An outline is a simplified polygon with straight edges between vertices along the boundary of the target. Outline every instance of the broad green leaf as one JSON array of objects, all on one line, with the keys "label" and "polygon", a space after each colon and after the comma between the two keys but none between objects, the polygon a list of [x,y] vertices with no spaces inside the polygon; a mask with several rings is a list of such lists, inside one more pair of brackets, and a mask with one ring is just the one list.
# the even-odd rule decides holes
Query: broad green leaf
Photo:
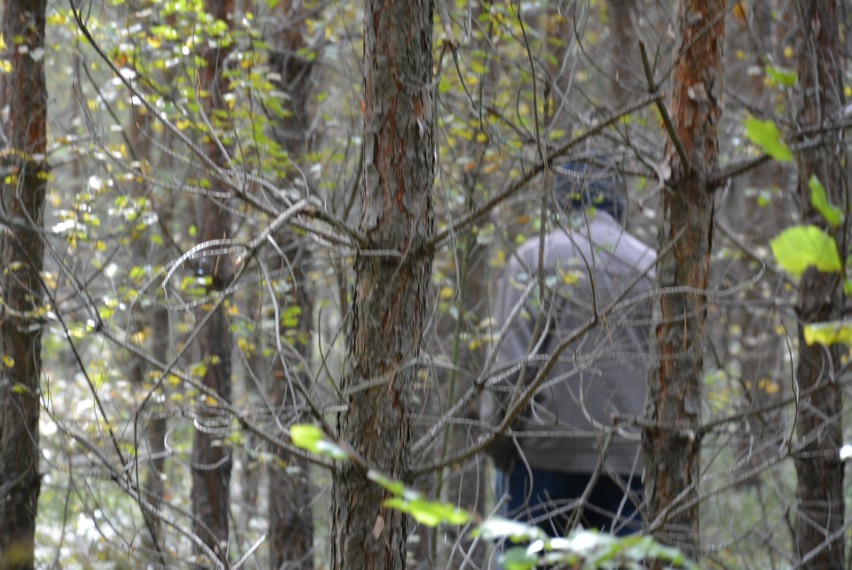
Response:
[{"label": "broad green leaf", "polygon": [[787,229],[770,242],[771,249],[779,265],[788,272],[797,277],[803,273],[809,266],[815,266],[819,271],[828,272],[835,272],[840,271],[842,267],[836,243],[834,239],[817,226],[809,225],[807,226],[795,226]]},{"label": "broad green leaf", "polygon": [[845,320],[843,321],[833,321],[809,324],[805,326],[803,331],[805,340],[808,345],[818,344],[828,346],[836,343],[840,343],[852,345],[852,321]]},{"label": "broad green leaf", "polygon": [[746,130],[746,134],[750,141],[761,148],[764,152],[781,162],[788,162],[792,160],[793,156],[789,148],[781,138],[781,134],[774,121],[770,120],[764,121],[751,116],[745,120],[744,125]]},{"label": "broad green leaf", "polygon": [[384,500],[383,505],[411,515],[416,521],[427,526],[434,527],[442,523],[457,525],[465,524],[471,517],[467,512],[451,504],[421,499],[407,500],[400,496]]},{"label": "broad green leaf", "polygon": [[324,433],[317,426],[310,424],[298,424],[291,426],[290,431],[291,442],[298,447],[320,455],[326,456],[336,460],[344,460],[348,459],[348,455],[344,450],[334,443],[326,439]]},{"label": "broad green leaf", "polygon": [[796,85],[798,81],[797,71],[785,68],[768,65],[765,68],[767,75],[776,82],[781,85],[792,87]]},{"label": "broad green leaf", "polygon": [[811,190],[811,204],[823,217],[827,222],[833,226],[838,226],[844,221],[844,212],[829,201],[825,188],[816,176],[812,175],[809,180],[809,187]]},{"label": "broad green leaf", "polygon": [[299,424],[291,426],[290,435],[293,444],[300,448],[312,451],[315,449],[317,442],[324,438],[323,432],[316,426],[309,424]]}]

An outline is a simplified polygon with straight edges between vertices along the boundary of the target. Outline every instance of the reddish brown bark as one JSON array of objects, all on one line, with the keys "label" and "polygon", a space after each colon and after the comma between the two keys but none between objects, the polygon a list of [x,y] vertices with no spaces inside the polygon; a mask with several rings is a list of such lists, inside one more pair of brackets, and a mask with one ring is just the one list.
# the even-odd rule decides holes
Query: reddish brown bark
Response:
[{"label": "reddish brown bark", "polygon": [[8,106],[9,119],[4,128],[9,147],[3,151],[2,211],[3,223],[0,282],[3,305],[0,309],[0,351],[4,360],[0,364],[0,568],[29,569],[34,568],[34,539],[37,504],[40,488],[38,436],[42,322],[38,313],[43,308],[41,283],[39,275],[43,262],[44,248],[40,232],[47,184],[46,139],[47,97],[44,69],[45,0],[5,3],[4,30],[7,48],[3,58],[11,62],[12,70],[5,78],[2,106]]},{"label": "reddish brown bark", "polygon": [[[432,1],[365,0],[364,80],[364,181],[360,229],[369,241],[371,253],[361,251],[355,259],[356,281],[353,297],[348,356],[341,389],[347,396],[348,409],[339,417],[339,435],[370,464],[397,479],[407,479],[410,399],[417,369],[409,362],[419,356],[427,306],[432,257],[419,250],[434,232],[431,188],[433,179],[434,147],[432,116]],[[381,505],[387,494],[368,480],[363,469],[351,462],[341,464],[334,474],[332,567],[336,569],[404,569],[407,532],[406,517]],[[381,379],[378,385],[364,385]]]},{"label": "reddish brown bark", "polygon": [[[682,142],[688,166],[669,145],[672,167],[671,185],[663,194],[663,212],[659,237],[661,251],[674,242],[673,251],[659,257],[655,285],[663,291],[655,311],[656,323],[650,352],[659,356],[650,369],[648,384],[647,418],[655,426],[646,428],[643,435],[645,466],[646,521],[660,541],[678,546],[694,557],[699,551],[699,525],[697,490],[700,473],[700,443],[699,434],[707,299],[704,293],[708,280],[713,224],[713,196],[708,181],[717,167],[718,137],[722,92],[725,0],[682,0],[677,14],[682,39],[674,76],[672,112],[678,139]],[[689,293],[665,293],[665,288],[690,287]]]},{"label": "reddish brown bark", "polygon": [[[803,569],[845,569],[844,548],[848,533],[844,531],[844,466],[839,457],[842,435],[843,388],[836,380],[841,373],[846,347],[807,346],[802,335],[805,324],[839,319],[844,316],[846,303],[842,288],[842,274],[822,273],[811,268],[800,279],[797,313],[799,324],[799,360],[795,374],[800,392],[815,391],[799,401],[796,430],[800,441],[807,442],[794,457],[798,477],[797,490],[796,539],[797,553]],[[832,229],[811,205],[809,180],[812,175],[817,176],[825,187],[831,201],[842,208],[849,219],[850,203],[843,171],[845,165],[842,130],[831,124],[843,107],[839,5],[835,0],[799,0],[797,4],[802,40],[799,50],[799,80],[802,91],[802,100],[798,118],[798,129],[816,134],[804,135],[805,140],[818,143],[799,154],[799,189],[803,223],[818,225],[834,236],[842,253],[847,251],[848,222]]]},{"label": "reddish brown bark", "polygon": [[[228,520],[230,497],[229,487],[232,467],[231,451],[216,431],[228,426],[229,420],[205,401],[200,403],[193,446],[192,495],[193,530],[226,566],[229,531]],[[231,398],[231,365],[232,339],[224,303],[218,303],[209,316],[210,306],[200,308],[197,314],[198,321],[208,318],[205,328],[198,337],[200,354],[207,367],[202,383],[228,402]],[[200,70],[200,84],[205,93],[203,99],[205,111],[211,122],[216,122],[214,114],[217,109],[226,109],[222,95],[227,91],[227,81],[222,77],[230,48],[214,47],[204,53],[205,66]],[[220,201],[206,196],[199,205],[199,238],[202,243],[229,238],[231,231],[231,216]],[[230,283],[233,275],[232,263],[228,255],[209,255],[199,260],[198,269],[200,274],[211,279],[207,290],[212,293],[223,293]],[[230,24],[234,9],[234,0],[207,0],[207,11],[216,18]],[[206,153],[221,166],[226,166],[226,160],[218,146],[211,140],[207,140],[204,146]]]}]

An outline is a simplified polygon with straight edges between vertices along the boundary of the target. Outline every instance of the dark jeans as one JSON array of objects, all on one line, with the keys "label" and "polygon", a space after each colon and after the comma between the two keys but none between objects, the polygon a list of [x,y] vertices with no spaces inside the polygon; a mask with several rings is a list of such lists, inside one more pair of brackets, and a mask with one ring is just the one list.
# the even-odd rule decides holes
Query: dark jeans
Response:
[{"label": "dark jeans", "polygon": [[[536,524],[551,536],[563,536],[569,531],[567,527],[575,510],[570,504],[582,496],[591,478],[591,474],[573,474],[537,469],[529,471],[523,462],[517,461],[509,473],[497,471],[497,499],[507,495],[502,514],[510,518]],[[631,492],[631,496],[625,497],[624,491],[608,476],[600,475],[583,509],[579,523],[585,528],[593,528],[620,536],[633,534],[641,530],[641,517],[635,507],[641,500],[642,486],[638,476],[624,479],[625,485]]]}]

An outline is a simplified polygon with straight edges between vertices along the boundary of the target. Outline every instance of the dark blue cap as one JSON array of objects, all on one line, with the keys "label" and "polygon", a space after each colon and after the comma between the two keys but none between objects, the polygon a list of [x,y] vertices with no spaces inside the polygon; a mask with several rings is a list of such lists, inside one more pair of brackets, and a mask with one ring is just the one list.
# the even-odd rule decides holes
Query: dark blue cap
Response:
[{"label": "dark blue cap", "polygon": [[604,211],[620,222],[624,222],[626,215],[626,184],[612,157],[597,151],[592,151],[583,156],[555,165],[556,181],[554,187],[554,197],[560,208],[569,211],[575,211],[591,207]]}]

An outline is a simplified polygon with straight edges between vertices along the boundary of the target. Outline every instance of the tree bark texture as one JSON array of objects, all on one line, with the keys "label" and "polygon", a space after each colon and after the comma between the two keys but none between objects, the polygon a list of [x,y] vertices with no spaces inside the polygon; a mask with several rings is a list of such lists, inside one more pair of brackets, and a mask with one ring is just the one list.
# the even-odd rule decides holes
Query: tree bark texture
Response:
[{"label": "tree bark texture", "polygon": [[[305,31],[307,13],[301,0],[285,0],[275,7],[276,23],[285,25],[269,38],[270,47],[269,68],[282,79],[273,81],[277,89],[287,94],[289,116],[272,118],[272,136],[295,164],[306,152],[311,117],[308,103],[316,62],[301,55],[301,50],[308,47]],[[280,461],[269,464],[269,538],[271,549],[270,566],[272,570],[306,570],[313,567],[313,522],[311,508],[313,497],[311,490],[309,463],[279,447],[275,451]],[[290,384],[296,382],[309,387],[311,351],[309,339],[313,310],[313,299],[307,282],[311,258],[309,243],[284,227],[274,233],[275,241],[288,257],[287,264],[273,249],[269,266],[282,269],[292,268],[292,287],[289,293],[280,295],[278,300],[281,311],[294,304],[301,309],[295,325],[278,333],[300,356],[299,361],[285,368],[282,362],[283,355],[276,355],[270,381],[270,398],[275,405],[285,409],[289,406],[297,409],[305,404]],[[295,377],[287,378],[288,369]],[[285,468],[299,467],[297,472]]]},{"label": "tree bark texture", "polygon": [[632,17],[637,11],[636,0],[607,0],[607,8],[610,21],[610,28],[612,35],[611,68],[611,103],[618,109],[629,103],[634,94],[629,87],[632,83],[636,83],[636,71],[642,67],[636,57],[638,43],[637,36],[632,23]]},{"label": "tree bark texture", "polygon": [[[680,547],[690,556],[696,557],[699,545],[698,483],[700,475],[700,442],[698,438],[702,398],[703,356],[707,304],[706,290],[708,279],[713,223],[713,196],[708,181],[717,167],[718,151],[718,130],[722,109],[725,0],[681,0],[678,11],[678,22],[682,39],[674,75],[672,113],[677,136],[688,161],[685,165],[671,144],[668,150],[672,167],[671,184],[663,194],[659,242],[661,251],[674,242],[672,250],[658,258],[656,282],[660,295],[655,307],[655,321],[651,351],[654,355],[648,379],[647,419],[654,424],[643,431],[645,467],[646,522],[660,541]],[[688,287],[690,292],[666,293],[667,288]]]},{"label": "tree bark texture", "polygon": [[42,288],[39,274],[43,263],[44,247],[41,234],[48,169],[46,154],[47,91],[44,70],[45,0],[34,0],[30,2],[5,2],[3,31],[7,46],[4,58],[11,62],[12,70],[5,77],[2,106],[8,106],[9,118],[4,128],[9,147],[2,151],[2,207],[3,225],[0,279],[2,303],[0,307],[0,350],[3,359],[0,363],[0,569],[34,569],[34,539],[37,504],[40,489],[38,431],[43,315]]},{"label": "tree bark texture", "polygon": [[[229,534],[230,479],[232,467],[231,452],[224,440],[230,421],[226,415],[218,413],[216,407],[205,398],[199,406],[192,456],[192,511],[194,518],[193,530],[227,568],[228,562],[227,553]],[[226,401],[231,401],[231,356],[233,342],[226,313],[226,303],[219,303],[212,309],[210,305],[199,307],[196,318],[200,322],[212,311],[204,329],[198,337],[199,354],[206,364],[203,384]],[[227,82],[223,75],[229,48],[217,47],[209,48],[204,54],[205,66],[199,70],[201,87],[205,91],[203,99],[204,109],[212,124],[216,124],[215,110],[227,109],[222,98],[227,89]],[[202,243],[230,238],[231,230],[231,215],[217,197],[205,196],[199,205],[199,236]],[[208,294],[224,294],[233,277],[232,262],[227,255],[211,254],[199,259],[198,272],[209,279]],[[207,0],[207,11],[216,18],[229,24],[234,11],[234,0]],[[206,140],[204,146],[206,153],[221,166],[226,166],[226,159],[219,147],[211,140]]]},{"label": "tree bark texture", "polygon": [[[799,359],[796,370],[796,379],[800,392],[816,390],[800,399],[796,429],[799,441],[805,443],[795,456],[797,475],[796,547],[802,569],[845,569],[844,548],[848,532],[844,532],[844,466],[839,457],[839,449],[842,444],[843,389],[839,377],[850,372],[843,359],[848,347],[836,345],[831,348],[806,344],[803,335],[804,326],[810,323],[842,319],[846,304],[842,286],[842,273],[822,273],[811,267],[800,279],[797,312],[799,323]],[[839,4],[834,0],[798,0],[797,5],[801,35],[798,70],[802,96],[797,125],[801,134],[801,140],[818,143],[799,154],[799,194],[802,222],[819,226],[835,237],[843,259],[848,246],[849,193],[844,173],[845,157],[842,130],[831,123],[838,117],[843,105]],[[826,189],[829,199],[846,213],[846,222],[835,228],[830,227],[811,204],[809,178],[816,175]]]},{"label": "tree bark texture", "polygon": [[[432,0],[365,0],[364,75],[365,162],[360,229],[369,241],[369,251],[360,251],[355,260],[356,275],[346,369],[340,386],[349,408],[339,418],[339,437],[359,454],[367,464],[395,478],[407,480],[411,395],[417,370],[411,361],[419,356],[427,309],[432,256],[420,248],[434,232],[431,190],[433,181],[434,141],[432,118]],[[332,567],[336,569],[404,569],[407,521],[401,513],[381,507],[387,492],[370,482],[363,468],[351,461],[341,464],[334,473]]]}]

